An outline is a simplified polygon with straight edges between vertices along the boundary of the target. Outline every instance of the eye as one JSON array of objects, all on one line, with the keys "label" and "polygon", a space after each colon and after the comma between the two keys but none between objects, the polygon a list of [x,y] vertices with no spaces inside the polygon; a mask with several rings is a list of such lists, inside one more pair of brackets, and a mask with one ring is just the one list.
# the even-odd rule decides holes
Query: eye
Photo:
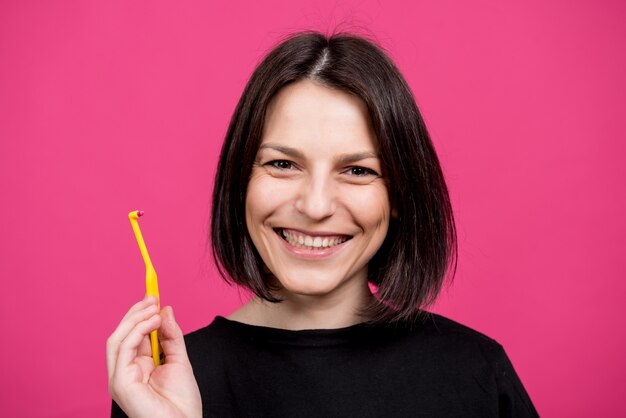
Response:
[{"label": "eye", "polygon": [[267,166],[281,170],[289,170],[293,168],[293,163],[287,160],[274,160],[266,163],[263,165]]},{"label": "eye", "polygon": [[374,176],[378,176],[378,173],[371,169],[364,167],[358,166],[354,166],[349,168],[346,172],[353,176],[360,177]]}]

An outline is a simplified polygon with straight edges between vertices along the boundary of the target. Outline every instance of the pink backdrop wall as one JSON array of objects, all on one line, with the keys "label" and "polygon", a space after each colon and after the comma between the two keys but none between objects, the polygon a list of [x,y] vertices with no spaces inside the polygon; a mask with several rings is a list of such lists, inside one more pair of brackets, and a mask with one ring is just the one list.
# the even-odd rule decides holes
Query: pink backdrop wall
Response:
[{"label": "pink backdrop wall", "polygon": [[159,276],[163,303],[173,305],[185,333],[208,324],[216,314],[228,315],[246,296],[220,282],[205,251],[210,195],[218,152],[234,105],[258,59],[283,35],[298,29],[367,28],[392,55],[414,91],[444,165],[458,221],[460,254],[457,278],[434,309],[487,334],[504,345],[542,417],[620,416],[624,411],[626,341],[624,327],[626,284],[625,195],[626,5],[618,1],[528,1],[515,4],[492,1],[309,1],[232,2],[92,1],[36,2],[15,0],[0,4],[0,306],[1,328],[0,416],[49,417],[106,416],[109,412],[104,355],[106,339],[129,306],[142,296],[144,269],[126,214],[135,208],[147,211],[141,226]]}]

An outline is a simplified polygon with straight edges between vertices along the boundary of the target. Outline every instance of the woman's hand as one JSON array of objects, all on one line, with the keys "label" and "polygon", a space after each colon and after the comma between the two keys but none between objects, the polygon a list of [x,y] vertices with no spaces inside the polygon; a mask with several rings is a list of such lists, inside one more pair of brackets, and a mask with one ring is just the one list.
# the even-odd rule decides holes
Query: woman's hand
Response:
[{"label": "woman's hand", "polygon": [[[110,395],[129,417],[202,417],[201,397],[186,350],[182,331],[175,321],[172,308],[167,306],[159,314],[156,297],[150,296],[133,306],[107,341],[107,360],[109,391]],[[159,338],[165,357],[164,364],[155,368],[152,358],[149,335],[154,329],[159,329]]]}]

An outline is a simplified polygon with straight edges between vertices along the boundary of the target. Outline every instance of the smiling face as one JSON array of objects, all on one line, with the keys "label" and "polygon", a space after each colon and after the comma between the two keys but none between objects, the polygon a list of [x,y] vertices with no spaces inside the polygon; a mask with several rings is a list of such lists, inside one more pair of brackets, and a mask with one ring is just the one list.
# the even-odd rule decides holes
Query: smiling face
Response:
[{"label": "smiling face", "polygon": [[342,298],[361,292],[367,285],[367,264],[383,243],[389,226],[390,206],[375,137],[371,130],[365,105],[361,99],[338,90],[326,87],[309,80],[303,80],[283,88],[268,107],[261,144],[257,154],[247,189],[246,204],[246,223],[252,240],[264,263],[281,284],[280,296],[299,295],[331,296],[340,294]]}]

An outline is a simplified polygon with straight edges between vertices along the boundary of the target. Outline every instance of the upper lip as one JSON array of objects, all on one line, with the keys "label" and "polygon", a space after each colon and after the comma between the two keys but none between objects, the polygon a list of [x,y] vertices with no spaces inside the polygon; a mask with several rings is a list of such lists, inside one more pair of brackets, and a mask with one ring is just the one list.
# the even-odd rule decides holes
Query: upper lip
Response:
[{"label": "upper lip", "polygon": [[301,229],[284,227],[280,227],[282,228],[274,228],[280,231],[281,230],[285,230],[297,232],[306,235],[315,237],[316,236],[322,237],[327,236],[346,236],[350,237],[352,235],[343,233],[324,231],[309,231]]}]

